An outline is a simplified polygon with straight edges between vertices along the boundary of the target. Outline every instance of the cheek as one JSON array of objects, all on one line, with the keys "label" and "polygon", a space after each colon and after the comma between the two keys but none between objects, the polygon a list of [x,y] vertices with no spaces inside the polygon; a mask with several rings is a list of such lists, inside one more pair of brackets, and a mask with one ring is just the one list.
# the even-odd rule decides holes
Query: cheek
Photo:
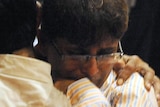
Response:
[{"label": "cheek", "polygon": [[70,71],[74,71],[74,70],[79,68],[79,63],[75,61],[63,61],[62,64],[62,66],[65,70]]},{"label": "cheek", "polygon": [[114,66],[115,60],[113,59],[109,59],[109,60],[102,62],[98,65],[99,70],[103,72],[103,71],[107,71],[110,72],[113,68],[113,64]]},{"label": "cheek", "polygon": [[99,72],[96,74],[94,78],[96,78],[96,80],[93,79],[92,81],[99,87],[101,87],[108,77],[108,76],[110,72],[113,68],[113,63],[105,61],[107,62],[103,63],[102,63],[98,65]]},{"label": "cheek", "polygon": [[100,71],[101,72],[105,72],[103,71],[107,72],[106,71],[108,72],[111,71],[112,67],[109,66],[111,65],[103,65],[105,64],[101,65],[98,67]]},{"label": "cheek", "polygon": [[58,71],[62,77],[66,77],[74,79],[79,79],[85,76],[81,73],[80,66],[80,64],[76,61],[64,61],[60,64],[59,69]]},{"label": "cheek", "polygon": [[113,69],[112,64],[101,64],[103,65],[99,65],[99,72],[100,70],[99,74],[100,76],[102,81],[105,81],[109,74],[112,69]]}]

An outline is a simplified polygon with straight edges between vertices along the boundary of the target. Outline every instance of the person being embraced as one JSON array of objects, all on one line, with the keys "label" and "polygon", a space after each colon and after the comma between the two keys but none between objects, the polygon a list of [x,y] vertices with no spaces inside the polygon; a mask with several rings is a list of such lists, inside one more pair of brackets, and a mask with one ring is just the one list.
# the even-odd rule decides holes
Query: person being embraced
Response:
[{"label": "person being embraced", "polygon": [[[35,107],[37,106],[54,107],[58,107],[85,106],[92,106],[93,102],[94,101],[101,105],[110,106],[110,100],[106,100],[105,95],[106,93],[102,94],[102,91],[89,79],[85,77],[77,81],[75,79],[58,77],[59,78],[53,78],[55,81],[55,85],[59,90],[56,89],[53,85],[52,79],[50,76],[50,64],[34,58],[35,57],[33,43],[36,34],[37,28],[37,23],[40,23],[36,16],[38,11],[39,6],[40,5],[36,6],[37,1],[31,0],[1,0],[0,5],[1,3],[0,19],[1,23],[0,32],[1,37],[0,48],[0,81],[1,79],[0,86],[0,94],[1,92],[0,101],[0,105],[5,107],[16,106],[31,106]],[[138,58],[134,56],[130,56],[124,55],[118,62],[122,60],[126,64],[118,63],[114,64],[114,70],[120,71],[120,69],[125,72],[119,72],[119,77],[121,78],[119,84],[123,83],[127,78],[130,74],[134,72],[134,68],[140,71],[144,70],[145,78],[148,82],[145,83],[149,83],[153,82],[157,87],[159,83],[152,79],[154,76],[154,71],[144,62]],[[68,89],[67,95],[71,102],[71,105],[67,98],[63,94],[63,93],[59,91],[61,87],[65,90],[65,84]],[[76,97],[71,97],[74,92],[77,92],[77,95],[82,95],[80,100],[72,100]],[[82,82],[87,89],[83,93],[76,90],[82,87],[81,86]],[[135,66],[134,63],[138,61],[139,67]],[[48,50],[47,49],[51,47],[46,48],[46,49],[48,52],[53,50]],[[124,68],[123,70],[121,69],[122,65]],[[127,69],[130,71],[126,73]],[[48,41],[44,42],[48,44]],[[89,93],[93,91],[95,93]],[[47,53],[43,56],[48,55]],[[145,72],[148,70],[150,72]],[[148,75],[150,75],[148,79]],[[56,46],[56,44],[53,45]]]},{"label": "person being embraced", "polygon": [[[159,79],[156,77],[154,75],[153,69],[151,68],[144,62],[136,56],[128,56],[126,55],[122,56],[122,52],[118,52],[120,45],[120,40],[127,29],[128,23],[128,10],[127,5],[124,0],[71,0],[67,1],[63,0],[45,0],[44,2],[42,14],[42,28],[41,34],[39,37],[39,43],[37,47],[37,50],[52,66],[53,79],[57,88],[62,91],[67,95],[70,100],[72,105],[76,105],[80,103],[81,105],[86,106],[86,102],[80,98],[85,98],[81,92],[87,91],[86,87],[91,85],[95,85],[96,90],[100,90],[102,96],[106,97],[106,102],[104,105],[109,103],[110,106],[115,106],[117,107],[122,106],[126,107],[131,106],[137,106],[146,107],[147,104],[151,107],[157,107],[157,101],[154,93],[159,93],[159,91],[154,91],[151,86],[152,82],[157,90],[158,89]],[[139,71],[145,77],[146,81],[145,82],[139,73],[135,73],[125,82],[129,75],[135,71]],[[150,91],[145,90],[144,84],[150,90]],[[123,83],[124,81],[124,84],[120,86],[116,85]],[[96,102],[92,102],[91,104],[96,105]],[[98,103],[97,106],[103,106],[100,104]],[[120,61],[125,62],[120,64]],[[148,74],[147,70],[151,71]],[[153,100],[150,100],[151,96]]]}]

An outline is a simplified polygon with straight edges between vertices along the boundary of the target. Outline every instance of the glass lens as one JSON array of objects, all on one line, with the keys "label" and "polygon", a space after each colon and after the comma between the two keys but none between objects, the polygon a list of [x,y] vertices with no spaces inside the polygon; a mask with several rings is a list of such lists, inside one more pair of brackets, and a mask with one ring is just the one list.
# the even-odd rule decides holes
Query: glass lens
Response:
[{"label": "glass lens", "polygon": [[67,61],[66,60],[79,61],[81,63],[85,63],[86,62],[91,58],[95,58],[98,64],[100,62],[106,61],[112,58],[112,59],[115,58],[113,59],[117,58],[115,59],[120,58],[121,53],[111,53],[113,54],[99,55],[94,56],[88,55],[62,55],[62,60],[63,60]]}]

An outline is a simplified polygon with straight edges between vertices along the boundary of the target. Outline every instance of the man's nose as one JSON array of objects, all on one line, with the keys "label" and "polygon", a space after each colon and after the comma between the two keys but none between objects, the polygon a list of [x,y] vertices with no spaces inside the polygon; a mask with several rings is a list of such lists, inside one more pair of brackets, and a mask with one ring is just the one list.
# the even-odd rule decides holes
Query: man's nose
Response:
[{"label": "man's nose", "polygon": [[82,72],[87,75],[89,76],[93,76],[94,75],[98,72],[99,72],[99,71],[96,58],[94,57],[90,57],[84,64],[82,68]]}]

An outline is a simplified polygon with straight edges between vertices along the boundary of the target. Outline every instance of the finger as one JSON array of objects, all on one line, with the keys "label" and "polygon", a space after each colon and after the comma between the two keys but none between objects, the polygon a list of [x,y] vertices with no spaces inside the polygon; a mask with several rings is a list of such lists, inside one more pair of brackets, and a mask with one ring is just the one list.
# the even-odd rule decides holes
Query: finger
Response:
[{"label": "finger", "polygon": [[135,69],[136,67],[135,71],[140,73],[144,78],[144,84],[146,89],[149,90],[150,90],[153,80],[155,73],[155,72],[147,63],[140,59],[141,58],[136,55],[130,56],[125,55],[123,58],[125,61],[126,59],[127,64],[134,67]]},{"label": "finger", "polygon": [[117,78],[117,85],[122,85],[131,75],[135,72],[135,68],[128,63],[127,63],[125,67],[119,71],[119,74]]},{"label": "finger", "polygon": [[124,68],[125,64],[123,60],[124,59],[119,59],[114,63],[113,68],[113,69],[119,76],[119,71]]},{"label": "finger", "polygon": [[[154,76],[154,80],[153,85],[155,93],[155,95],[157,99],[157,101],[160,102],[160,79],[156,76]],[[159,104],[160,104],[160,103],[159,103]]]},{"label": "finger", "polygon": [[[118,59],[117,62],[114,63],[113,69],[116,73],[118,77],[120,76],[119,75],[124,67],[125,65],[124,61],[122,59]],[[123,76],[119,78],[118,78],[117,83],[117,85],[122,85],[123,83]],[[123,74],[123,73],[122,72],[122,74]]]},{"label": "finger", "polygon": [[123,83],[124,82],[131,76],[134,71],[135,73],[136,67],[135,66],[135,62],[131,60],[130,61],[130,57],[126,55],[125,55],[121,58],[121,61],[122,59],[125,64],[124,66],[123,64],[123,69],[119,69],[119,73],[117,78],[118,80],[117,81],[117,85],[122,85]]},{"label": "finger", "polygon": [[158,107],[160,107],[160,101],[158,101]]},{"label": "finger", "polygon": [[138,68],[137,71],[138,72],[144,77],[144,82],[145,88],[149,91],[152,85],[155,74],[154,70],[146,63],[145,62],[138,65],[140,66],[136,67]]}]

